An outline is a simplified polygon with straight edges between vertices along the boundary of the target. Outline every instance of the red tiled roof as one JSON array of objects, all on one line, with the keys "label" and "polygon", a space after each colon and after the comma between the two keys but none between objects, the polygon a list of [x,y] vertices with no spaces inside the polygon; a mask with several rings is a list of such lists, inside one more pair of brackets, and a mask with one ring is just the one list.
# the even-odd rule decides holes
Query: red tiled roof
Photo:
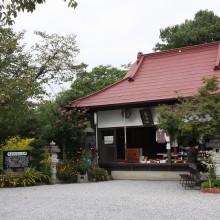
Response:
[{"label": "red tiled roof", "polygon": [[76,105],[80,107],[93,107],[132,104],[137,103],[171,100],[177,98],[177,93],[182,96],[186,97],[194,95],[197,92],[198,88],[202,86],[202,77],[220,76],[220,42],[215,42],[213,43],[205,44],[170,50],[148,54],[139,53],[137,61],[133,64],[124,79],[106,88],[88,96],[72,102],[72,105]]}]

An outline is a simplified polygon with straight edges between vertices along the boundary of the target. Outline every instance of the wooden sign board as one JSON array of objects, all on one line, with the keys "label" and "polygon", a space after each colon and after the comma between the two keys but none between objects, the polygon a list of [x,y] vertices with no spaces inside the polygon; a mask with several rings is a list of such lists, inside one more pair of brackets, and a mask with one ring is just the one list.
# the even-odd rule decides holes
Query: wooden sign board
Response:
[{"label": "wooden sign board", "polygon": [[141,117],[143,125],[153,125],[152,113],[151,112],[150,108],[145,108],[147,109],[141,109],[140,112]]}]

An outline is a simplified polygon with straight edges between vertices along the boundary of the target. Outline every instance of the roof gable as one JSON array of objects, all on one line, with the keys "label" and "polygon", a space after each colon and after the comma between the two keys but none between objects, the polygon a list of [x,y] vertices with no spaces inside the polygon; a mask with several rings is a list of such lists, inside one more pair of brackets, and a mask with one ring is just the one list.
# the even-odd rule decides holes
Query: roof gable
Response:
[{"label": "roof gable", "polygon": [[194,95],[197,92],[198,88],[202,86],[202,77],[220,76],[219,66],[220,62],[220,42],[216,42],[212,43],[194,46],[147,54],[138,53],[137,61],[133,64],[123,80],[120,81],[106,88],[88,96],[72,102],[72,105],[76,105],[80,107],[94,107],[103,106],[122,105],[147,102],[151,102],[169,100],[175,99],[177,96],[177,92],[182,96],[186,97]]}]

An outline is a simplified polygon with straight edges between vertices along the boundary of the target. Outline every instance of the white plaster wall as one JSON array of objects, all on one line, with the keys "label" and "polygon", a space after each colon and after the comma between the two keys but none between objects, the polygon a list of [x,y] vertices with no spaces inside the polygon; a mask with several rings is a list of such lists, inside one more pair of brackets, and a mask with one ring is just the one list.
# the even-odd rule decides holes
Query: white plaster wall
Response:
[{"label": "white plaster wall", "polygon": [[[98,111],[98,128],[102,128],[119,127],[123,127],[124,125],[124,118],[123,118],[121,113],[122,109],[120,110],[101,111]],[[141,126],[143,125],[139,111],[142,108],[135,108],[131,109],[132,113],[130,117],[126,119],[126,126]],[[157,113],[155,108],[153,107],[152,106],[151,111],[154,123],[155,124],[157,124],[158,113]]]}]

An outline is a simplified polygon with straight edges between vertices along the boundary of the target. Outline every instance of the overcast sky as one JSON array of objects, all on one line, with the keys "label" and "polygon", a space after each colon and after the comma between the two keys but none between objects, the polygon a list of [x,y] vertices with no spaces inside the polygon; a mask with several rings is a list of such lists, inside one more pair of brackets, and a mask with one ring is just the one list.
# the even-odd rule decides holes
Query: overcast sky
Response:
[{"label": "overcast sky", "polygon": [[193,19],[196,12],[202,9],[212,10],[216,15],[220,16],[220,0],[126,0],[78,0],[78,6],[75,10],[67,7],[67,3],[62,0],[46,0],[45,4],[38,6],[36,12],[26,14],[20,13],[16,19],[14,27],[16,31],[24,29],[27,30],[25,41],[32,45],[37,40],[33,33],[35,30],[44,31],[51,34],[56,33],[63,35],[71,33],[77,35],[77,40],[80,53],[77,58],[79,62],[83,62],[89,65],[89,70],[94,67],[100,65],[105,65],[109,64],[115,67],[120,67],[121,64],[127,64],[135,61],[138,52],[148,53],[152,52],[152,49],[159,40],[159,29],[182,23],[187,19]]}]

